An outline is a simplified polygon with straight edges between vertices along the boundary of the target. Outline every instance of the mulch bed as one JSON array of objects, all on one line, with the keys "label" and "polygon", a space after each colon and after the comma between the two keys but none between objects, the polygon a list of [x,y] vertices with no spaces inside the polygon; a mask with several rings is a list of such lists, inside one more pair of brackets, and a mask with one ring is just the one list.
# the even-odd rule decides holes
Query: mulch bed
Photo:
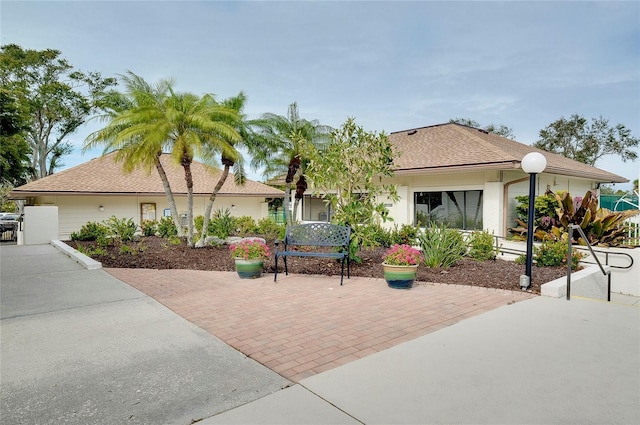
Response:
[{"label": "mulch bed", "polygon": [[[114,246],[108,247],[106,255],[91,255],[94,259],[101,262],[104,267],[113,268],[184,269],[219,271],[235,271],[235,265],[227,246],[196,248],[188,248],[184,242],[179,245],[172,244],[166,239],[158,237],[144,237],[140,241],[128,243],[131,253],[121,253],[120,247]],[[525,272],[525,266],[501,259],[481,262],[470,259],[463,259],[454,266],[446,269],[426,267],[422,264],[418,269],[416,284],[427,282],[476,286],[516,291],[520,291],[519,279]],[[290,273],[340,275],[340,263],[335,260],[325,258],[289,257],[288,266]],[[363,262],[351,264],[351,275],[383,279],[381,263],[385,248],[369,249],[357,253]],[[566,267],[534,267],[532,271],[532,285],[528,291],[536,294],[540,294],[540,285],[566,275]],[[65,241],[68,245],[75,248],[88,249],[95,247],[95,242]],[[265,272],[274,272],[274,262],[273,257],[265,262]],[[284,271],[283,263],[279,260],[279,272]],[[272,251],[276,248],[270,245]]]}]

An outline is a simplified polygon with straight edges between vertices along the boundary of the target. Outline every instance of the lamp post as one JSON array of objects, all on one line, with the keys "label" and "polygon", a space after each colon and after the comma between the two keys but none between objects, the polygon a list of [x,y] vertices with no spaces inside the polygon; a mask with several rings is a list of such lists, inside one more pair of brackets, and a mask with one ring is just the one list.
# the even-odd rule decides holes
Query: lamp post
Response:
[{"label": "lamp post", "polygon": [[526,275],[520,277],[520,285],[522,290],[528,289],[531,285],[532,278],[533,244],[533,239],[535,200],[535,186],[536,174],[542,173],[546,166],[546,159],[540,152],[531,152],[524,156],[521,162],[521,166],[524,172],[530,174],[529,195],[529,201],[527,229]]}]

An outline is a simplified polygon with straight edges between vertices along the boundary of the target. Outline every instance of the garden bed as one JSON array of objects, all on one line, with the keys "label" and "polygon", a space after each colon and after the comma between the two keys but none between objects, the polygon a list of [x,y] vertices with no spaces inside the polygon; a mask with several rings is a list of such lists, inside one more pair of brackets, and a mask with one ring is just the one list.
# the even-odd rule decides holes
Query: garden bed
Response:
[{"label": "garden bed", "polygon": [[[166,239],[158,237],[144,237],[138,242],[129,242],[124,250],[115,246],[108,246],[104,255],[97,255],[89,253],[90,257],[102,263],[103,267],[112,268],[186,269],[220,271],[235,271],[235,266],[227,246],[197,248],[188,248],[185,243],[173,244]],[[477,286],[516,291],[520,291],[519,276],[525,273],[525,266],[501,259],[480,262],[470,259],[463,259],[454,266],[447,269],[419,267],[416,284],[428,282]],[[292,257],[288,259],[290,273],[340,275],[340,263],[332,259],[320,258],[302,258]],[[385,248],[359,251],[362,262],[351,264],[351,275],[383,279],[381,263]],[[566,275],[566,267],[534,267],[530,292],[540,294],[540,285]],[[66,241],[65,243],[86,253],[95,247],[95,242]],[[266,272],[273,272],[274,263],[273,256],[265,262]],[[283,264],[279,264],[279,271],[283,271]],[[272,252],[275,246],[270,245]]]}]

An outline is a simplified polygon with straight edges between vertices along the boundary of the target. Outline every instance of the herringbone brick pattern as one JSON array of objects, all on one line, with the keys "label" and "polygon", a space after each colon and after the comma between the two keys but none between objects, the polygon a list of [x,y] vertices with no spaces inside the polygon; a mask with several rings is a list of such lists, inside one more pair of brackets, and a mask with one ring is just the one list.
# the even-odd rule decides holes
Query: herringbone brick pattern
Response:
[{"label": "herringbone brick pattern", "polygon": [[231,346],[294,382],[448,326],[465,319],[508,304],[530,298],[531,294],[458,285],[420,284],[409,290],[397,290],[388,288],[383,280],[353,277],[340,286],[339,277],[299,275],[279,276],[277,284],[270,274],[254,280],[241,280],[234,272],[222,272],[179,270],[105,269],[112,275],[154,298],[178,314],[219,338]]}]

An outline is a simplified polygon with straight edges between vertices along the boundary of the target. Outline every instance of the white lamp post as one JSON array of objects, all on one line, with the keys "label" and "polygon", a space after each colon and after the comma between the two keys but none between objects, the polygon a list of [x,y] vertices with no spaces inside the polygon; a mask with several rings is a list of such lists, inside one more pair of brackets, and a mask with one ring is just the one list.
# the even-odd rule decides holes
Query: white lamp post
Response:
[{"label": "white lamp post", "polygon": [[520,285],[522,290],[528,289],[531,285],[533,250],[534,208],[535,210],[535,186],[536,174],[542,173],[546,166],[546,158],[540,152],[532,152],[524,156],[521,162],[521,166],[524,172],[530,175],[528,216],[527,229],[527,242],[526,265],[526,275],[520,277]]}]

